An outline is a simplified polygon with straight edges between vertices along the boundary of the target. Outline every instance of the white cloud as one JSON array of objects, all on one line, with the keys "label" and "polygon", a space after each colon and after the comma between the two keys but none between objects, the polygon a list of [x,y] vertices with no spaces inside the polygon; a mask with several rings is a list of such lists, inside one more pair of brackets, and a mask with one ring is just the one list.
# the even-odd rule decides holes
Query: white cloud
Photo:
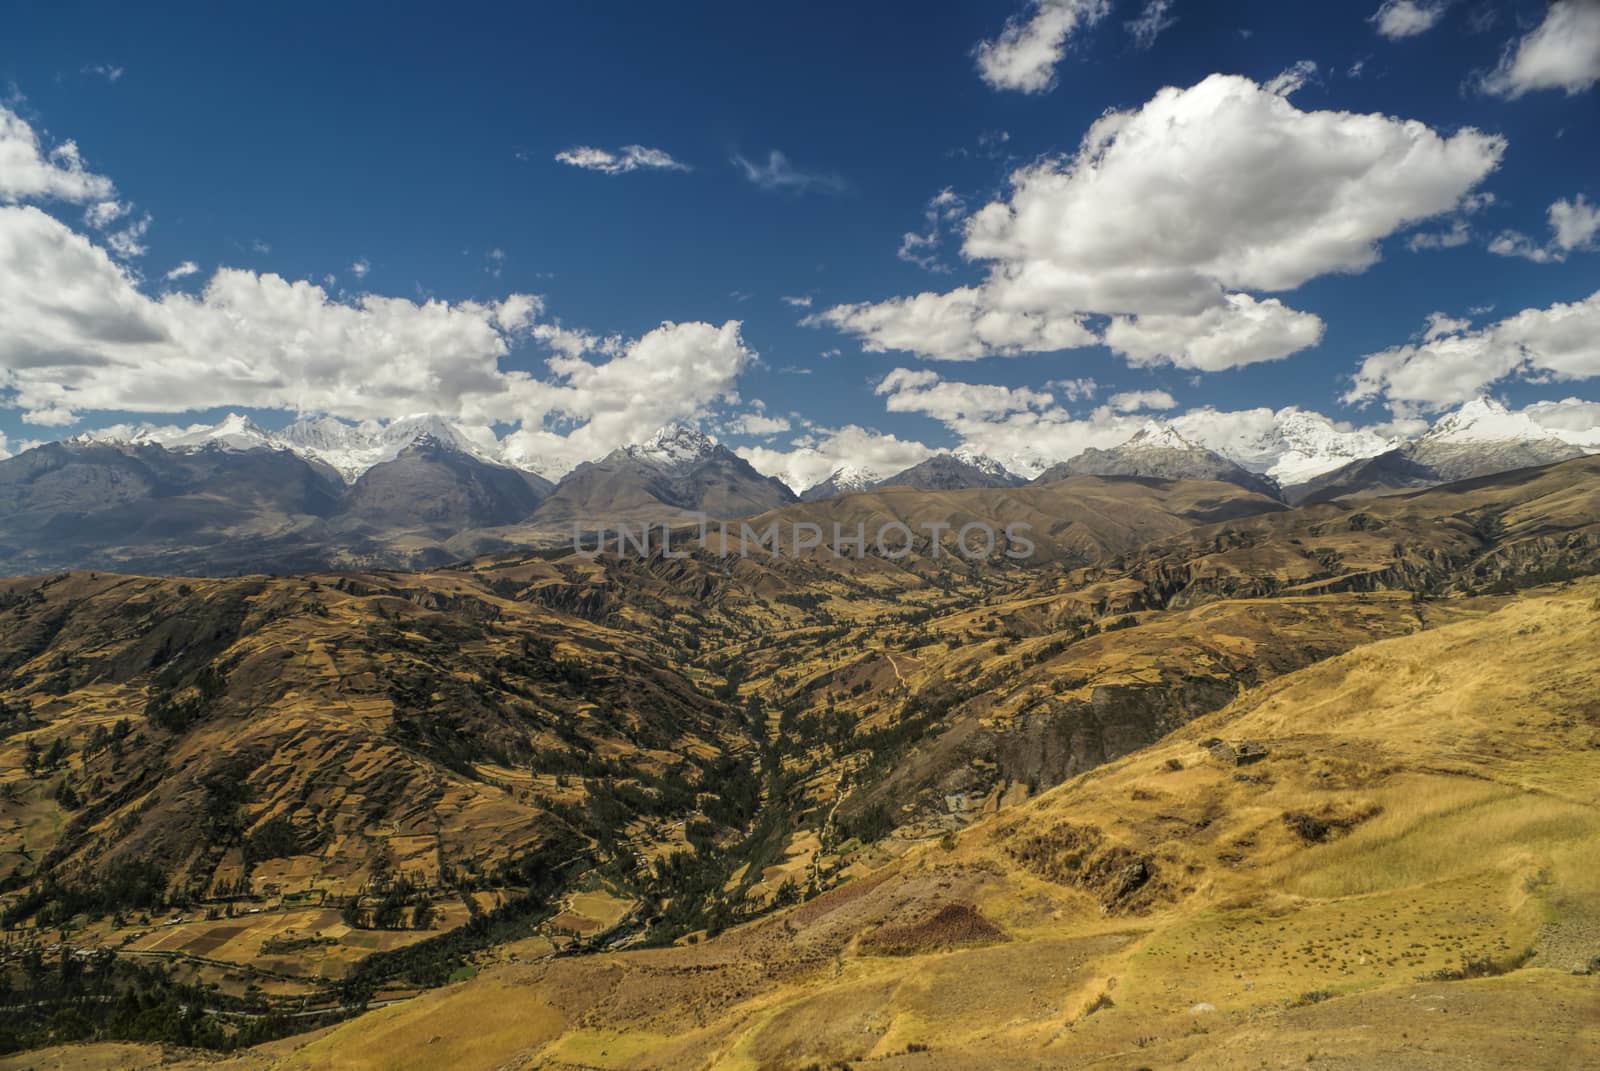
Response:
[{"label": "white cloud", "polygon": [[664,150],[637,145],[627,145],[616,151],[590,146],[575,146],[557,153],[554,159],[571,166],[611,175],[624,174],[639,170],[662,170],[686,172],[690,170],[689,166],[675,159]]},{"label": "white cloud", "polygon": [[1600,207],[1587,202],[1583,195],[1579,194],[1573,201],[1559,200],[1551,205],[1548,211],[1548,220],[1553,233],[1554,243],[1563,250],[1593,250],[1596,246],[1596,239],[1600,232]]},{"label": "white cloud", "polygon": [[370,270],[370,263],[365,257],[359,258],[350,265],[349,270],[358,280],[365,278]]},{"label": "white cloud", "polygon": [[1420,3],[1415,0],[1386,0],[1370,19],[1379,34],[1393,41],[1422,34],[1431,29],[1439,21],[1446,7],[1444,2]]},{"label": "white cloud", "polygon": [[886,409],[891,412],[921,413],[947,423],[958,422],[967,419],[990,419],[1017,412],[1047,409],[1056,405],[1051,394],[1023,388],[944,381],[932,371],[897,368],[888,374],[875,389],[875,393],[886,398]]},{"label": "white cloud", "polygon": [[1258,301],[1245,293],[1227,294],[1225,303],[1194,314],[1148,314],[1136,317],[1120,316],[1113,318],[1105,330],[1104,343],[1137,366],[1169,363],[1178,367],[1206,371],[1218,371],[1281,358],[1318,344],[1324,334],[1324,322],[1315,315],[1289,308],[1275,298]]},{"label": "white cloud", "polygon": [[807,320],[857,334],[867,350],[902,350],[933,359],[964,360],[1089,345],[1098,340],[1084,320],[1094,314],[1114,317],[1106,340],[1140,363],[1165,361],[1206,371],[1280,357],[1321,338],[1317,318],[1243,291],[1288,291],[1324,274],[1361,272],[1379,259],[1382,240],[1421,221],[1469,209],[1479,201],[1471,192],[1499,164],[1506,142],[1469,128],[1444,137],[1421,123],[1382,115],[1300,110],[1289,99],[1240,76],[1213,75],[1189,89],[1165,88],[1139,110],[1108,113],[1092,125],[1075,156],[1042,160],[1013,174],[1009,199],[988,204],[968,218],[963,251],[967,259],[990,262],[982,285],[825,309]]},{"label": "white cloud", "polygon": [[[235,406],[323,413],[356,420],[389,418],[397,413],[438,413],[473,425],[522,422],[512,436],[523,455],[553,471],[645,436],[667,422],[700,416],[715,404],[734,401],[736,378],[756,357],[741,340],[739,324],[666,323],[633,342],[598,338],[536,321],[543,303],[533,295],[511,294],[494,302],[418,302],[370,294],[345,303],[318,286],[238,269],[218,269],[198,295],[170,291],[152,299],[105,250],[34,207],[0,207],[0,388],[32,424],[65,425],[87,412],[109,410],[157,413]],[[544,378],[499,367],[513,346],[538,335],[557,349]]]},{"label": "white cloud", "polygon": [[1315,62],[1308,60],[1300,60],[1267,82],[1263,87],[1267,93],[1287,97],[1303,88],[1305,84],[1316,76],[1319,67]]},{"label": "white cloud", "polygon": [[845,183],[836,175],[804,171],[796,167],[782,151],[772,149],[765,163],[754,162],[739,154],[733,156],[731,162],[748,181],[764,189],[801,193],[815,191],[839,193],[845,189]]},{"label": "white cloud", "polygon": [[1077,30],[1091,26],[1105,16],[1110,8],[1109,0],[1032,0],[1027,18],[1020,14],[1010,17],[998,38],[978,44],[974,53],[980,76],[991,88],[1041,94],[1056,84],[1055,68],[1062,58],[1070,38]]},{"label": "white cloud", "polygon": [[1143,410],[1170,410],[1176,408],[1178,403],[1169,392],[1162,390],[1140,390],[1116,393],[1108,399],[1108,403],[1113,410],[1120,413],[1137,412]]},{"label": "white cloud", "polygon": [[97,230],[102,230],[130,213],[132,206],[122,202],[109,200],[92,203],[85,211],[84,218],[87,225]]},{"label": "white cloud", "polygon": [[803,490],[823,481],[840,468],[853,466],[887,476],[895,474],[924,460],[935,451],[919,442],[906,440],[853,425],[837,428],[819,428],[796,440],[785,450],[763,447],[745,447],[734,451],[763,474],[777,477],[796,490]]},{"label": "white cloud", "polygon": [[727,423],[726,428],[729,433],[761,437],[768,437],[791,430],[792,425],[789,419],[780,416],[776,417],[766,415],[762,413],[744,413]]},{"label": "white cloud", "polygon": [[1600,403],[1570,397],[1559,401],[1550,400],[1532,403],[1521,410],[1540,425],[1567,440],[1594,450],[1600,450]]},{"label": "white cloud", "polygon": [[737,402],[736,380],[758,357],[744,344],[739,321],[728,321],[720,326],[702,322],[664,323],[636,340],[621,344],[617,353],[601,364],[561,354],[546,361],[552,378],[542,382],[514,373],[503,373],[504,389],[493,410],[506,420],[521,418],[522,426],[505,437],[508,460],[535,459],[544,472],[563,471],[582,461],[598,457],[619,446],[642,440],[664,424],[703,419],[716,404]]},{"label": "white cloud", "polygon": [[146,215],[140,219],[132,222],[121,230],[106,236],[106,245],[118,258],[129,259],[142,256],[148,251],[144,239],[152,219]]},{"label": "white cloud", "polygon": [[5,432],[0,432],[0,461],[13,455],[8,447],[8,440]]},{"label": "white cloud", "polygon": [[1543,247],[1521,232],[1508,230],[1496,237],[1489,245],[1490,252],[1505,256],[1520,257],[1538,263],[1563,262],[1572,251],[1595,251],[1600,233],[1600,206],[1591,204],[1580,193],[1572,200],[1561,199],[1553,203],[1546,212],[1551,235],[1550,241]]},{"label": "white cloud", "polygon": [[1151,48],[1159,35],[1176,23],[1177,19],[1169,14],[1173,0],[1147,0],[1139,16],[1125,24],[1126,29],[1133,38],[1137,48],[1146,49]]},{"label": "white cloud", "polygon": [[77,203],[114,201],[115,189],[110,179],[88,171],[74,141],[67,140],[46,151],[41,140],[30,124],[4,105],[0,105],[0,204],[33,199],[54,199]]},{"label": "white cloud", "polygon": [[125,72],[124,67],[105,64],[86,65],[82,70],[82,73],[96,75],[103,78],[112,83],[118,82]]},{"label": "white cloud", "polygon": [[946,233],[966,215],[966,201],[947,186],[929,200],[924,213],[926,230],[922,232],[905,232],[897,255],[899,259],[915,264],[927,270],[941,273],[950,271],[949,267],[940,261],[938,251]]},{"label": "white cloud", "polygon": [[1093,378],[1074,378],[1048,381],[1045,385],[1048,389],[1059,392],[1065,396],[1069,402],[1076,402],[1093,398],[1098,390],[1098,383]]},{"label": "white cloud", "polygon": [[1406,242],[1406,247],[1413,252],[1454,248],[1467,244],[1473,235],[1470,226],[1465,219],[1457,217],[1448,230],[1436,232],[1416,232],[1409,236]]},{"label": "white cloud", "polygon": [[1509,44],[1498,66],[1481,80],[1481,87],[1485,92],[1514,99],[1530,91],[1560,89],[1570,96],[1586,90],[1600,80],[1600,4],[1590,0],[1554,0],[1540,25],[1520,39]]},{"label": "white cloud", "polygon": [[907,351],[932,360],[967,361],[993,355],[1014,356],[1022,353],[1074,348],[1093,344],[1096,338],[1077,315],[1058,316],[1047,311],[1036,313],[1000,307],[989,289],[965,287],[942,294],[930,292],[881,302],[837,306],[809,316],[803,322],[810,326],[828,325],[860,336],[862,348],[870,352]]},{"label": "white cloud", "polygon": [[1370,354],[1364,359],[1344,400],[1354,403],[1383,399],[1396,414],[1409,416],[1470,400],[1489,385],[1511,376],[1537,381],[1577,380],[1600,375],[1600,295],[1600,291],[1583,300],[1537,309],[1526,309],[1513,316],[1472,331],[1460,323],[1431,318],[1421,341]]},{"label": "white cloud", "polygon": [[809,295],[801,295],[797,296],[785,295],[780,298],[784,303],[792,307],[799,308],[808,308],[812,306],[813,302],[813,298]]}]

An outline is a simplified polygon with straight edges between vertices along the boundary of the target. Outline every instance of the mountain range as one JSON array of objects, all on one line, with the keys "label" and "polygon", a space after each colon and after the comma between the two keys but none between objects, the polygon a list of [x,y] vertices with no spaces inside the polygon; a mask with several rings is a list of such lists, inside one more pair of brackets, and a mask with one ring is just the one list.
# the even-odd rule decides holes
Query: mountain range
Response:
[{"label": "mountain range", "polygon": [[[848,465],[800,494],[703,433],[678,424],[573,469],[554,482],[525,465],[508,465],[498,443],[434,415],[352,425],[330,418],[309,418],[270,433],[240,415],[230,415],[218,424],[184,429],[122,426],[36,447],[0,462],[0,570],[16,574],[82,567],[199,574],[337,567],[423,567],[520,546],[552,545],[577,529],[624,523],[687,523],[700,516],[729,520],[861,492],[902,488],[928,493],[1018,487],[1028,482],[993,458],[966,449],[937,453],[901,472],[885,475]],[[1086,450],[1035,475],[1035,484],[1077,476],[1223,482],[1287,504],[1394,493],[1577,457],[1597,448],[1593,434],[1555,432],[1489,398],[1478,398],[1447,414],[1414,440],[1384,439],[1369,431],[1344,431],[1318,414],[1283,409],[1267,431],[1218,443],[1220,433],[1189,415],[1169,423],[1151,419],[1119,447]]]}]

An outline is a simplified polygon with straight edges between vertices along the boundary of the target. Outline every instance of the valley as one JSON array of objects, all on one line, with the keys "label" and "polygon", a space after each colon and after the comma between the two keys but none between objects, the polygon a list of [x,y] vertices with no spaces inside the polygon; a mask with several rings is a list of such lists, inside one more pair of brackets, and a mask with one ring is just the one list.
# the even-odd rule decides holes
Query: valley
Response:
[{"label": "valley", "polygon": [[[1593,605],[1600,603],[1600,459],[1583,459],[1419,492],[1290,508],[1232,484],[1086,475],[1017,488],[872,491],[784,507],[751,523],[826,526],[939,519],[1034,523],[1035,559],[972,562],[922,543],[908,558],[734,555],[688,540],[686,557],[507,551],[433,571],[162,579],[82,571],[0,582],[0,844],[8,983],[76,1008],[81,1027],[26,1015],[15,1038],[36,1046],[73,1029],[219,1048],[288,1045],[282,1066],[402,1066],[340,1062],[362,1030],[452,1034],[434,1018],[485,986],[510,995],[549,1036],[506,1029],[501,1056],[447,1048],[436,1066],[538,1053],[536,1067],[795,1066],[871,1059],[871,1066],[986,1066],[991,1015],[955,1013],[936,980],[978,974],[1063,992],[1041,1003],[998,989],[1005,1041],[1063,1059],[1161,1045],[1188,1052],[1221,1022],[1244,1052],[1261,1008],[1310,1023],[1397,985],[1522,986],[1526,950],[1583,959],[1593,901],[1578,875],[1585,816]],[[1478,720],[1448,731],[1398,679],[1348,684],[1394,644],[1413,665],[1495,647],[1510,624],[1551,642],[1543,654],[1495,652],[1484,688],[1523,686],[1524,726],[1498,728],[1505,697],[1475,700]],[[1461,870],[1421,861],[1459,808],[1522,822],[1520,792],[1552,805],[1551,858]],[[1434,866],[1428,913],[1411,915],[1410,879],[1301,864],[1393,827],[1395,867]],[[180,1032],[94,1011],[129,988],[207,1009]],[[1532,865],[1553,875],[1470,927],[1454,921],[1485,888]],[[1241,991],[1205,950],[1261,924],[1305,950],[1292,966],[1264,943],[1230,951]],[[648,977],[650,1014],[585,996]],[[854,1042],[819,1028],[833,999],[861,1017]],[[368,1008],[322,1043],[288,1040]],[[56,961],[103,964],[100,974],[57,977]],[[1393,716],[1334,698],[1367,689]],[[1571,887],[1573,918],[1543,892]],[[1449,766],[1481,761],[1485,770],[1464,781]]]}]

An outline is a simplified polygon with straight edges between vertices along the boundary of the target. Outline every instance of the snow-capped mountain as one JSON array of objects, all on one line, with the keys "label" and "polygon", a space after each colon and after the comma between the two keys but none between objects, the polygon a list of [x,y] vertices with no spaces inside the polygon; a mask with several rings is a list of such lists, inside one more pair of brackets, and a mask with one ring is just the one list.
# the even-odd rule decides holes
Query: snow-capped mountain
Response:
[{"label": "snow-capped mountain", "polygon": [[395,419],[382,424],[372,421],[351,425],[327,416],[303,419],[287,426],[272,437],[273,443],[328,464],[350,484],[375,466],[395,459],[408,447],[420,440],[430,439],[486,463],[504,465],[499,445],[487,430],[478,435],[447,419],[432,414],[419,414]]},{"label": "snow-capped mountain", "polygon": [[964,446],[953,451],[952,456],[962,463],[972,467],[985,474],[998,480],[1014,483],[1022,481],[1003,464],[991,456]]},{"label": "snow-capped mountain", "polygon": [[929,490],[954,490],[974,488],[991,488],[1017,486],[1025,482],[991,457],[965,449],[952,452],[935,454],[922,462],[879,482],[876,486],[887,487],[903,486]]},{"label": "snow-capped mountain", "polygon": [[1168,423],[1149,419],[1127,442],[1108,450],[1090,449],[1065,462],[1052,467],[1036,478],[1036,483],[1050,483],[1073,476],[1131,476],[1169,480],[1195,479],[1227,482],[1270,497],[1279,497],[1281,492],[1274,480],[1251,472],[1217,452],[1190,441]]},{"label": "snow-capped mountain", "polygon": [[699,431],[681,424],[670,424],[660,429],[643,442],[622,447],[620,452],[633,460],[657,466],[667,470],[674,470],[690,467],[716,454],[719,446],[714,440]]},{"label": "snow-capped mountain", "polygon": [[562,478],[556,490],[538,509],[535,519],[548,524],[593,524],[609,519],[666,520],[674,510],[727,518],[750,515],[798,501],[792,490],[776,478],[764,476],[742,458],[704,434],[682,425],[670,424],[640,442],[615,449],[602,458],[580,464]]},{"label": "snow-capped mountain", "polygon": [[1523,413],[1513,413],[1493,398],[1478,397],[1438,419],[1424,434],[1380,454],[1322,474],[1297,486],[1291,494],[1292,501],[1317,501],[1414,489],[1517,469],[1551,464],[1581,456],[1587,451]]},{"label": "snow-capped mountain", "polygon": [[1439,418],[1417,442],[1422,443],[1499,443],[1515,441],[1538,441],[1560,437],[1535,421],[1527,413],[1513,413],[1497,400],[1487,396],[1480,396],[1465,403],[1458,409]]},{"label": "snow-capped mountain", "polygon": [[242,414],[229,413],[217,425],[163,426],[144,423],[133,425],[118,425],[81,433],[65,439],[65,443],[140,446],[153,445],[179,451],[206,448],[229,450],[243,450],[274,447],[271,436]]},{"label": "snow-capped mountain", "polygon": [[1268,476],[1284,487],[1299,484],[1363,458],[1373,457],[1397,446],[1397,441],[1372,430],[1342,426],[1322,414],[1291,406],[1276,411],[1258,410],[1261,420],[1225,420],[1205,409],[1175,419],[1171,424],[1190,442],[1208,448],[1249,471]]},{"label": "snow-capped mountain", "polygon": [[868,490],[882,482],[884,475],[868,468],[856,465],[846,465],[837,469],[824,480],[806,489],[800,496],[802,502],[818,501],[844,494]]}]

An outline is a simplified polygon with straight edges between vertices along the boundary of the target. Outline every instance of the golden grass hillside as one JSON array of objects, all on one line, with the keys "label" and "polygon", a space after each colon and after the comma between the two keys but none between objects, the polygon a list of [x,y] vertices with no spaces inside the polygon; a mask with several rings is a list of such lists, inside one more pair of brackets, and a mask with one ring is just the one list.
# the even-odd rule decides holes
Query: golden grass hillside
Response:
[{"label": "golden grass hillside", "polygon": [[[1530,593],[1487,615],[1362,647],[1272,682],[1144,749],[817,898],[705,942],[665,949],[550,960],[516,949],[477,978],[365,1016],[327,1032],[200,1067],[341,1069],[418,1068],[976,1069],[1097,1067],[1582,1068],[1600,1059],[1600,669],[1600,582]],[[127,1053],[93,1048],[34,1054],[9,1066],[111,1067]],[[144,1053],[153,1062],[189,1067],[182,1054]]]}]

